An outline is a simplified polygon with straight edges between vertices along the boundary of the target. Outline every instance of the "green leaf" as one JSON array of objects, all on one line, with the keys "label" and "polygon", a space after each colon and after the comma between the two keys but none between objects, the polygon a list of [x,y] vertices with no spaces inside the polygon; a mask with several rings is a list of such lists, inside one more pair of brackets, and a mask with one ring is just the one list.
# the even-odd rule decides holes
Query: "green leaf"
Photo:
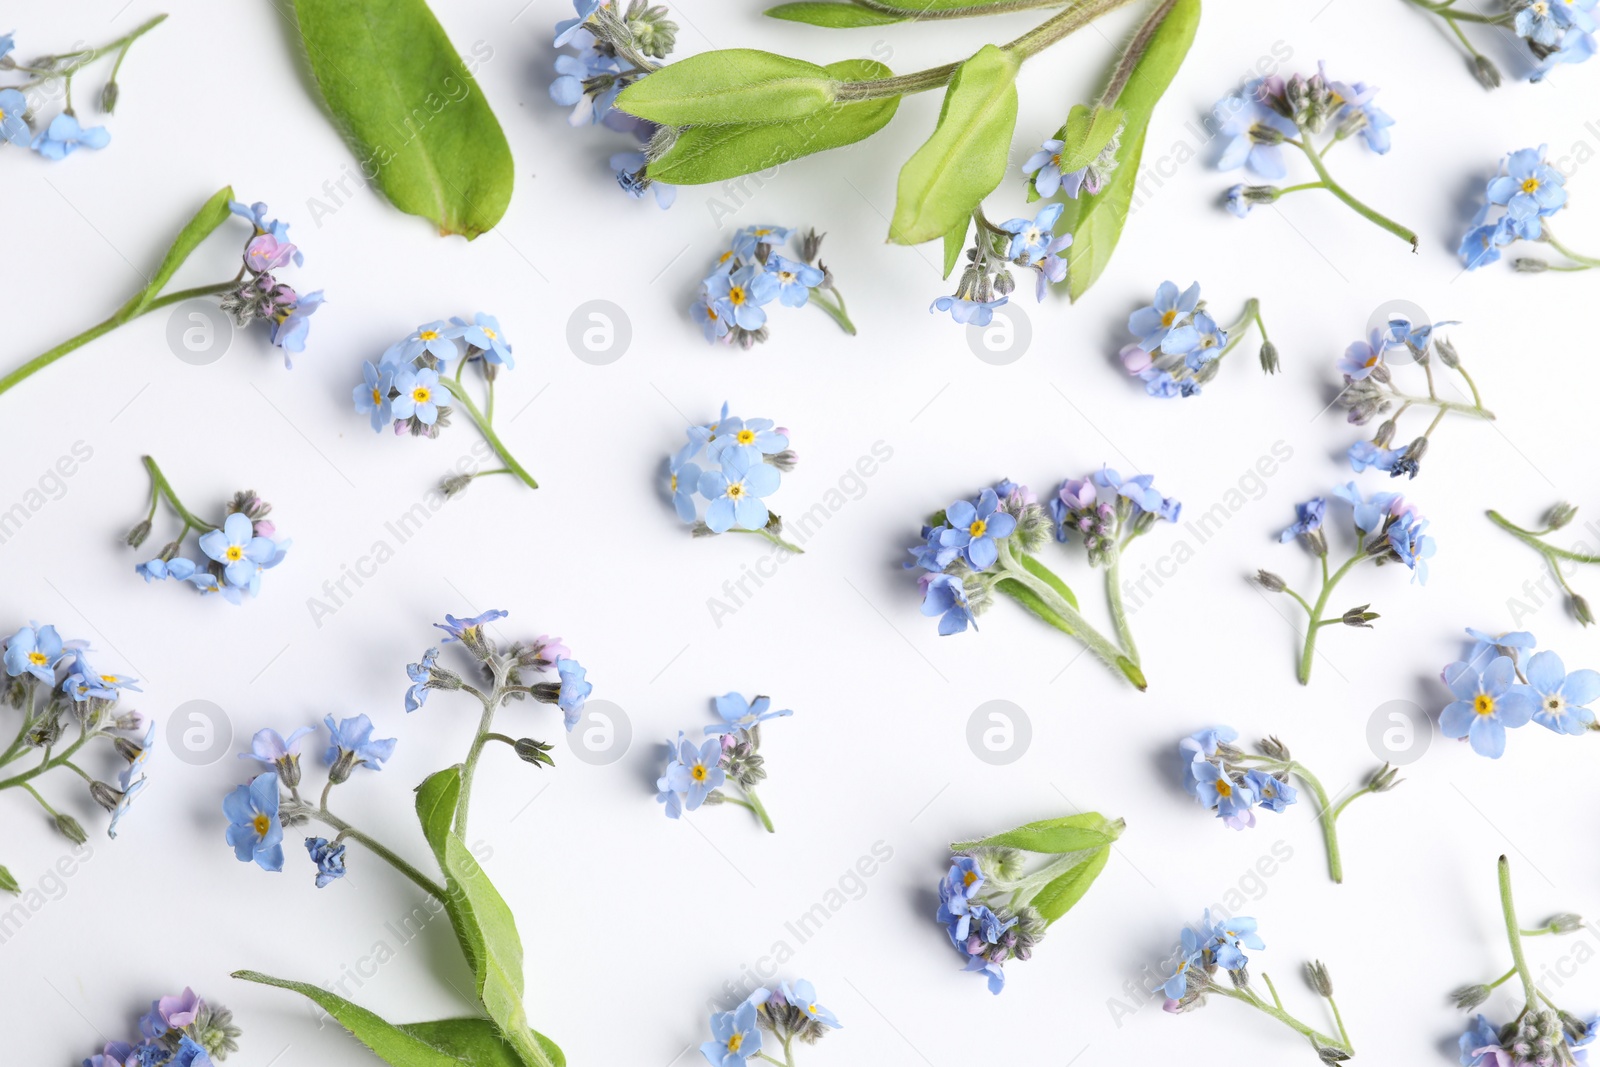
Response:
[{"label": "green leaf", "polygon": [[663,125],[680,126],[719,124],[780,123],[802,118],[832,106],[834,81],[822,66],[754,49],[728,49],[697,54],[669,64],[631,84],[620,93],[615,104],[622,111]]},{"label": "green leaf", "polygon": [[[674,185],[705,184],[768,169],[804,156],[854,143],[874,134],[890,120],[898,108],[899,96],[833,105],[798,120],[780,123],[738,124],[695,126],[682,130],[672,147],[648,167],[650,178]],[[831,64],[824,69],[830,77],[839,81],[868,81],[892,76],[889,68],[873,60],[855,59]]]},{"label": "green leaf", "polygon": [[1064,873],[1048,883],[1035,894],[1030,903],[1049,924],[1066,914],[1083,896],[1104,868],[1110,855],[1109,847],[1091,852],[1082,862],[1071,867]]},{"label": "green leaf", "polygon": [[911,17],[910,13],[899,15],[883,13],[849,3],[817,2],[798,2],[781,4],[764,12],[768,17],[829,28],[851,28],[884,25],[900,22]]},{"label": "green leaf", "polygon": [[1011,53],[987,44],[959,67],[948,85],[937,127],[931,137],[910,158],[900,172],[890,240],[911,246],[945,235],[974,210],[982,199],[998,185],[1006,170],[1017,110],[1015,79],[1020,61]]},{"label": "green leaf", "polygon": [[[456,765],[433,774],[417,788],[416,810],[425,837],[441,869],[445,869],[445,841],[450,832],[460,791],[460,766]],[[470,918],[462,915],[462,903],[457,894],[449,889],[448,871],[446,871],[447,897],[445,908],[466,960],[476,976],[479,960],[484,950],[477,926]]]},{"label": "green leaf", "polygon": [[1098,813],[1091,812],[1071,816],[1034,822],[980,840],[956,843],[950,847],[955,850],[983,847],[1006,847],[1042,854],[1066,854],[1106,848],[1119,837],[1124,827],[1122,820],[1109,820]]},{"label": "green leaf", "polygon": [[125,318],[132,318],[142,313],[149,304],[155,300],[196,247],[229,218],[231,213],[228,204],[234,195],[231,187],[224,187],[212,196],[181,230],[145,288],[125,305],[118,314]]},{"label": "green leaf", "polygon": [[1037,617],[1069,636],[1076,636],[1076,632],[1070,623],[1056,612],[1034,591],[1014,578],[1003,578],[995,583],[995,590],[1014,599]]},{"label": "green leaf", "polygon": [[1129,214],[1151,114],[1183,62],[1195,35],[1201,12],[1201,0],[1176,0],[1134,69],[1116,104],[1126,115],[1116,171],[1100,193],[1067,201],[1061,226],[1075,238],[1067,254],[1069,295],[1074,302],[1088,290],[1108,265]]},{"label": "green leaf", "polygon": [[[457,1056],[349,1001],[317,986],[306,983],[277,978],[249,970],[235,971],[231,977],[297,992],[317,1004],[378,1056],[393,1067],[456,1067],[461,1061]],[[484,1064],[499,1067],[494,1060],[484,1060]]]},{"label": "green leaf", "polygon": [[1122,126],[1125,116],[1121,109],[1096,106],[1093,110],[1079,103],[1070,109],[1068,118],[1057,138],[1063,141],[1059,168],[1062,173],[1070,173],[1087,167],[1106,147]]},{"label": "green leaf", "polygon": [[[403,1024],[400,1029],[455,1057],[469,1067],[522,1067],[522,1061],[489,1020],[468,1017],[407,1024]],[[565,1059],[560,1049],[540,1035],[534,1034],[544,1045],[556,1067],[564,1067]]]},{"label": "green leaf", "polygon": [[20,896],[20,885],[8,869],[4,866],[0,866],[0,891],[6,892]]},{"label": "green leaf", "polygon": [[965,248],[966,238],[971,226],[971,215],[964,216],[956,225],[944,235],[944,268],[943,277],[947,279],[959,261]]},{"label": "green leaf", "polygon": [[512,194],[515,166],[503,131],[474,77],[424,0],[293,0],[311,72],[333,118],[367,174],[371,174],[390,201],[402,211],[432,220],[443,234],[461,234],[471,239],[493,228],[503,216]]},{"label": "green leaf", "polygon": [[1045,582],[1053,589],[1076,611],[1079,607],[1078,600],[1073,592],[1058,575],[1033,556],[1024,552],[1018,552],[1017,555],[1024,569]]}]

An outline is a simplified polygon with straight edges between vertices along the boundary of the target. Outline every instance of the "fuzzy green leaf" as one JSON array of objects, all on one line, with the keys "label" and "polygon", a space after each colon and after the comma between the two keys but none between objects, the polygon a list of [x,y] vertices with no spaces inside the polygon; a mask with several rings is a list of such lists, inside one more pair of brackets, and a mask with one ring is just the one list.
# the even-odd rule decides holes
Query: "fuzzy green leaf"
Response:
[{"label": "fuzzy green leaf", "polygon": [[[416,810],[425,837],[442,870],[445,866],[445,840],[450,833],[460,792],[460,769],[459,764],[433,774],[417,788]],[[446,911],[468,964],[476,976],[479,960],[484,950],[479,930],[470,917],[462,914],[464,903],[455,892],[447,892]]]},{"label": "fuzzy green leaf", "polygon": [[1002,833],[974,841],[956,843],[951,846],[953,850],[981,847],[1006,847],[1042,854],[1065,854],[1106,848],[1119,837],[1124,827],[1122,820],[1109,820],[1098,813],[1091,812],[1054,819],[1033,822]]},{"label": "fuzzy green leaf", "polygon": [[[671,148],[648,167],[650,178],[672,185],[704,184],[765,170],[804,156],[854,143],[874,134],[890,120],[899,106],[899,96],[834,105],[795,121],[774,123],[695,126],[682,130]],[[877,61],[858,59],[831,64],[824,69],[831,78],[841,81],[868,81],[892,76],[890,69]]]},{"label": "fuzzy green leaf", "polygon": [[847,3],[824,2],[797,2],[781,4],[763,12],[769,17],[828,28],[851,28],[884,25],[900,22],[912,16],[908,13],[904,15],[889,14]]},{"label": "fuzzy green leaf", "polygon": [[753,49],[728,49],[697,54],[669,64],[631,84],[619,94],[615,105],[622,111],[663,125],[678,126],[788,122],[808,116],[832,106],[834,81],[823,67],[800,60]]},{"label": "fuzzy green leaf", "polygon": [[1037,617],[1069,636],[1076,636],[1075,629],[1030,588],[1014,578],[1003,578],[995,583],[995,590],[1014,599]]},{"label": "fuzzy green leaf", "polygon": [[1105,149],[1122,125],[1125,117],[1123,111],[1117,108],[1090,107],[1081,104],[1072,106],[1067,120],[1057,137],[1063,142],[1059,167],[1062,173],[1070,173],[1087,167]]},{"label": "fuzzy green leaf", "polygon": [[946,235],[998,185],[1006,170],[1017,110],[1015,80],[1019,62],[1014,54],[988,44],[961,65],[949,81],[937,127],[931,137],[910,158],[900,172],[890,240],[906,245],[918,244]]},{"label": "fuzzy green leaf", "polygon": [[943,278],[948,278],[960,260],[966,244],[966,238],[971,226],[971,216],[965,216],[950,230],[944,235],[944,265]]},{"label": "fuzzy green leaf", "polygon": [[1046,923],[1052,923],[1067,913],[1083,896],[1104,868],[1110,855],[1109,847],[1089,853],[1082,862],[1071,867],[1037,892],[1029,903],[1041,914]]},{"label": "fuzzy green leaf", "polygon": [[432,220],[442,234],[461,234],[471,239],[493,228],[503,216],[512,194],[515,166],[503,131],[471,71],[473,65],[461,58],[424,0],[293,0],[311,71],[333,118],[360,161],[363,173],[373,177],[389,200],[402,211]]},{"label": "fuzzy green leaf", "polygon": [[[457,1067],[461,1061],[457,1056],[349,1001],[317,986],[307,983],[277,978],[253,971],[243,970],[231,974],[235,978],[297,992],[314,1002],[391,1067]],[[486,1067],[500,1067],[492,1060],[484,1060]]]},{"label": "fuzzy green leaf", "polygon": [[212,196],[181,230],[144,289],[124,306],[119,314],[130,318],[142,313],[149,304],[156,299],[188,257],[203,241],[230,217],[229,202],[234,196],[232,187],[224,187]]},{"label": "fuzzy green leaf", "polygon": [[1073,233],[1073,242],[1067,253],[1069,295],[1075,302],[1095,282],[1109,263],[1129,214],[1148,126],[1154,109],[1180,67],[1195,36],[1201,12],[1201,0],[1176,0],[1114,103],[1126,114],[1117,170],[1100,193],[1068,201],[1061,222],[1062,231]]},{"label": "fuzzy green leaf", "polygon": [[[401,1025],[400,1029],[455,1057],[469,1067],[522,1067],[522,1061],[514,1050],[501,1036],[491,1021],[478,1018],[457,1018]],[[557,1067],[565,1067],[565,1058],[560,1049],[540,1035],[535,1034]]]},{"label": "fuzzy green leaf", "polygon": [[1017,555],[1024,569],[1045,582],[1053,589],[1076,611],[1079,607],[1079,603],[1074,593],[1060,577],[1032,555],[1018,551]]}]

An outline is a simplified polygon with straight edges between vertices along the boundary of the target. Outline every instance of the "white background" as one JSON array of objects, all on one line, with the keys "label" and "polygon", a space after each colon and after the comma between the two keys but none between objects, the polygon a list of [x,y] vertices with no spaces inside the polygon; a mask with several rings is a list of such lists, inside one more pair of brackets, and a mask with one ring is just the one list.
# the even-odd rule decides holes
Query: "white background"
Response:
[{"label": "white background", "polygon": [[[619,763],[590,767],[558,744],[554,771],[486,758],[471,829],[523,930],[530,1018],[578,1064],[692,1064],[710,1000],[783,941],[794,954],[779,977],[809,977],[846,1025],[801,1062],[954,1066],[1001,1049],[1031,1063],[1162,1062],[1196,1047],[1314,1063],[1293,1033],[1231,1001],[1177,1019],[1125,992],[1203,910],[1241,888],[1270,948],[1255,957],[1303,1019],[1327,1023],[1296,973],[1304,959],[1326,959],[1363,1063],[1446,1063],[1462,1024],[1445,993],[1509,965],[1493,882],[1496,855],[1511,854],[1525,918],[1600,909],[1600,861],[1591,842],[1593,740],[1522,729],[1497,763],[1437,737],[1396,793],[1358,801],[1343,820],[1347,884],[1330,884],[1308,805],[1235,834],[1188,802],[1169,773],[1176,738],[1213,721],[1280,736],[1336,790],[1369,771],[1368,720],[1389,700],[1443,706],[1437,670],[1460,653],[1461,627],[1510,628],[1519,596],[1540,639],[1574,667],[1597,665],[1595,637],[1524,585],[1545,575],[1537,556],[1487,523],[1486,507],[1529,522],[1559,498],[1598,508],[1589,445],[1588,277],[1460,271],[1453,252],[1481,183],[1504,151],[1548,141],[1557,155],[1596,148],[1592,68],[1483,93],[1442,28],[1398,0],[1209,5],[1191,55],[1153,123],[1146,164],[1199,147],[1189,125],[1264,58],[1378,84],[1396,124],[1388,157],[1347,145],[1333,160],[1348,186],[1422,235],[1418,255],[1321,194],[1300,194],[1241,223],[1218,206],[1233,176],[1187,161],[1136,212],[1110,270],[1078,306],[1021,294],[1032,346],[1005,367],[977,360],[963,329],[924,310],[941,291],[936,250],[884,244],[898,167],[932,127],[937,94],[907,100],[889,129],[862,146],[793,164],[746,197],[686,188],[668,213],[621,196],[603,164],[626,140],[604,129],[570,130],[547,96],[556,0],[437,7],[458,48],[493,48],[479,75],[517,158],[517,194],[497,230],[468,245],[361,192],[316,226],[307,203],[354,163],[308,89],[287,20],[269,4],[184,3],[128,57],[111,147],[56,164],[3,148],[5,367],[97,321],[134,292],[184,218],[225,182],[288,221],[308,260],[291,281],[329,296],[292,373],[255,331],[207,367],[174,358],[159,313],[80,351],[0,398],[6,429],[0,507],[20,501],[77,441],[93,455],[0,549],[5,628],[36,618],[93,641],[103,665],[145,679],[136,705],[162,721],[191,699],[224,708],[238,749],[254,730],[365,712],[400,743],[391,765],[336,792],[346,816],[420,862],[410,787],[466,749],[476,712],[445,693],[406,717],[403,667],[431,642],[443,613],[509,608],[500,637],[560,633],[633,726],[633,747]],[[239,864],[224,843],[220,798],[248,773],[232,755],[195,767],[164,751],[116,843],[74,779],[58,774],[44,788],[93,829],[92,853],[0,948],[9,1054],[19,1064],[67,1064],[127,1032],[148,999],[189,985],[234,1009],[247,1033],[237,1067],[361,1064],[368,1053],[289,994],[228,979],[244,966],[321,983],[365,969],[354,999],[396,1022],[467,1013],[468,975],[442,922],[378,969],[365,962],[418,899],[410,886],[353,849],[347,880],[319,892],[293,834],[283,875]],[[1104,463],[1150,473],[1196,517],[1242,485],[1248,499],[1209,542],[1167,527],[1139,544],[1131,576],[1187,540],[1197,551],[1135,617],[1151,687],[1140,695],[1008,601],[982,620],[983,633],[938,638],[900,561],[924,514],[1005,475],[1047,489]],[[1376,630],[1327,630],[1311,688],[1295,685],[1296,618],[1244,580],[1262,565],[1307,588],[1313,561],[1275,539],[1297,502],[1349,479],[1333,361],[1383,303],[1399,298],[1446,320],[1498,423],[1447,422],[1409,492],[1441,546],[1426,589],[1397,567],[1356,572],[1333,606],[1374,603]],[[462,425],[434,443],[372,435],[348,401],[360,364],[420,322],[481,309],[498,313],[518,352],[500,393],[502,433],[544,488],[490,478],[441,510],[319,627],[308,602],[364,556],[477,438]],[[1129,828],[1104,876],[997,998],[966,974],[931,915],[946,842],[1080,809],[1126,817]],[[691,540],[657,490],[662,457],[722,402],[790,427],[802,460],[773,503],[798,516],[882,440],[894,454],[775,577],[717,627],[706,602],[765,554],[757,539]],[[145,506],[142,453],[156,454],[191,507],[215,512],[233,489],[258,488],[295,548],[243,609],[139,578],[119,539]],[[818,311],[773,308],[773,341],[751,353],[706,347],[685,313],[701,272],[739,224],[815,225],[861,332],[848,340]],[[1259,295],[1285,369],[1265,379],[1247,342],[1200,400],[1152,401],[1113,362],[1125,319],[1163,279],[1200,280],[1221,319]],[[709,722],[711,695],[766,692],[797,714],[766,731],[775,837],[730,807],[669,824],[651,798],[665,736]],[[681,53],[759,45],[822,62],[875,53],[904,73],[1016,36],[1039,17],[831,32],[762,19],[757,2],[677,3]],[[1132,10],[1053,49],[1023,71],[1015,163],[1098,88]],[[158,6],[10,4],[22,56],[125,33]],[[24,795],[0,800],[0,861],[33,888],[67,850]],[[1534,963],[1576,975],[1546,988],[1574,1012],[1600,1008],[1594,932],[1532,944]],[[973,709],[998,698],[1026,709],[1032,747],[1008,767],[980,762],[965,739]],[[632,345],[607,367],[578,360],[565,341],[569,315],[594,298],[625,309]],[[809,942],[786,930],[880,841],[893,855]],[[1559,232],[1573,246],[1600,248],[1591,169],[1577,167]],[[182,285],[232,276],[242,224],[192,257]],[[504,729],[557,739],[553,708],[507,712]],[[1023,212],[1023,187],[1013,175],[988,202],[993,218]],[[1053,554],[1098,619],[1097,575]],[[1293,455],[1258,486],[1249,472],[1280,441]],[[1278,841],[1293,854],[1266,879],[1252,873]],[[712,198],[738,208],[718,229]]]}]

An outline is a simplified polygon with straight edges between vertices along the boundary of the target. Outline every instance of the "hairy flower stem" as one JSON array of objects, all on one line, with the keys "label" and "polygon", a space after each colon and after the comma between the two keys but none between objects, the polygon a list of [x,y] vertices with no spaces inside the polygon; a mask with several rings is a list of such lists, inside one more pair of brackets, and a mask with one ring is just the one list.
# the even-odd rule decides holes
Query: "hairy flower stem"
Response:
[{"label": "hairy flower stem", "polygon": [[1362,547],[1336,571],[1328,575],[1325,556],[1323,560],[1323,585],[1319,596],[1313,606],[1298,594],[1289,591],[1296,601],[1307,611],[1309,618],[1302,654],[1299,662],[1297,676],[1301,685],[1307,685],[1309,681],[1317,636],[1323,624],[1323,613],[1334,589],[1352,568],[1368,556]]},{"label": "hairy flower stem", "polygon": [[[1021,63],[1106,14],[1126,4],[1132,0],[1081,0],[1001,48],[1015,55]],[[841,83],[835,87],[834,98],[837,103],[896,97],[944,87],[962,64],[950,63],[925,70],[883,79]],[[1163,0],[1166,7],[1171,0]]]},{"label": "hairy flower stem", "polygon": [[492,427],[493,393],[492,380],[489,385],[488,402],[490,414],[486,417],[467,394],[462,376],[469,360],[461,359],[454,377],[455,386],[450,391],[461,404],[470,418],[510,471],[529,487],[535,489],[539,488],[538,484],[513,456]]},{"label": "hairy flower stem", "polygon": [[386,846],[329,811],[324,800],[322,808],[307,810],[308,816],[322,822],[337,832],[340,838],[347,838],[360,843],[442,904],[449,902],[447,890],[429,878]]},{"label": "hairy flower stem", "polygon": [[1300,779],[1311,791],[1316,799],[1318,810],[1318,819],[1324,837],[1330,878],[1335,884],[1343,884],[1342,860],[1337,833],[1337,819],[1349,804],[1359,797],[1374,792],[1370,787],[1363,787],[1334,806],[1322,783],[1306,766],[1294,760],[1284,761],[1265,756],[1245,755],[1241,760],[1260,764],[1269,771],[1286,773]]},{"label": "hairy flower stem", "polygon": [[724,802],[743,807],[755,814],[768,833],[775,833],[775,827],[766,809],[753,789],[742,785],[741,789],[747,799],[743,800],[723,794]]},{"label": "hairy flower stem", "polygon": [[833,300],[831,301],[825,297],[824,290],[813,288],[810,292],[810,302],[825,312],[849,335],[855,336],[858,330],[848,316],[843,295],[836,289],[832,290]]},{"label": "hairy flower stem", "polygon": [[1000,14],[1006,14],[1031,10],[1066,6],[1072,0],[992,0],[967,6],[937,9],[910,10],[903,1],[899,4],[884,3],[879,0],[848,0],[854,6],[878,13],[900,17],[908,21],[930,21],[977,17]]},{"label": "hairy flower stem", "polygon": [[1549,244],[1559,252],[1586,269],[1600,267],[1600,259],[1585,256],[1575,252],[1557,240],[1547,225],[1542,228],[1542,234],[1539,239]]},{"label": "hairy flower stem", "polygon": [[59,754],[53,756],[46,749],[44,760],[37,766],[4,779],[0,779],[0,791],[25,785],[56,767],[66,766],[87,778],[83,771],[71,763],[71,759],[89,739],[87,732],[81,730],[78,738]]},{"label": "hairy flower stem", "polygon": [[803,549],[783,539],[764,527],[752,530],[741,527],[730,527],[726,532],[732,533],[757,534],[762,536],[776,546],[795,554],[805,554]]},{"label": "hairy flower stem", "polygon": [[1523,985],[1527,1010],[1537,1005],[1538,993],[1524,954],[1521,938],[1521,929],[1515,913],[1508,859],[1504,854],[1498,858],[1498,880],[1504,920],[1516,971]]},{"label": "hairy flower stem", "polygon": [[[1206,991],[1228,997],[1257,1008],[1304,1036],[1318,1049],[1329,1048],[1345,1053],[1345,1058],[1353,1057],[1354,1052],[1347,1038],[1337,1039],[1324,1034],[1294,1017],[1277,1003],[1269,1004],[1247,988],[1237,989],[1220,984],[1208,977]],[[1270,979],[1264,979],[1271,989]],[[1274,1001],[1278,1000],[1274,992]]]},{"label": "hairy flower stem", "polygon": [[460,788],[453,828],[455,834],[465,840],[473,779],[482,753],[493,734],[493,721],[496,711],[506,694],[505,685],[506,669],[496,653],[488,665],[493,674],[494,686],[487,695],[469,686],[462,685],[463,691],[469,691],[480,699],[483,707],[478,728],[461,767],[459,778]]},{"label": "hairy flower stem", "polygon": [[137,307],[137,298],[109,318],[68,340],[42,353],[0,379],[0,395],[33,374],[101,336],[147,313],[190,299],[221,295],[235,286],[235,279],[225,282],[175,292],[155,299],[143,307]]},{"label": "hairy flower stem", "polygon": [[1325,166],[1322,157],[1312,142],[1310,132],[1302,129],[1302,139],[1298,141],[1290,139],[1290,143],[1301,149],[1311,163],[1321,181],[1330,192],[1362,216],[1384,229],[1409,242],[1415,254],[1418,246],[1418,237],[1413,231],[1370,208],[1347,191],[1334,179]]},{"label": "hairy flower stem", "polygon": [[185,529],[179,539],[187,535],[188,529],[208,531],[218,528],[195,515],[182,504],[168,480],[152,456],[147,455],[141,458],[151,479],[152,487],[152,516],[157,499],[164,497],[177,515],[184,521]]},{"label": "hairy flower stem", "polygon": [[1600,555],[1582,553],[1552,545],[1542,539],[1551,529],[1531,531],[1512,523],[1493,509],[1486,513],[1490,519],[1504,530],[1511,533],[1541,555],[1555,580],[1569,598],[1569,602],[1580,622],[1586,626],[1592,623],[1593,619],[1586,600],[1574,590],[1563,571],[1559,561],[1563,560],[1583,564],[1600,564]]},{"label": "hairy flower stem", "polygon": [[36,75],[32,80],[14,87],[20,90],[26,90],[56,78],[65,79],[69,91],[67,113],[71,115],[70,98],[70,79],[81,69],[114,50],[120,50],[109,80],[113,85],[128,50],[135,41],[164,21],[168,16],[163,13],[151,18],[128,34],[100,47],[67,53],[72,57],[72,61],[57,68],[44,67],[36,68],[19,63],[15,64],[14,69]]},{"label": "hairy flower stem", "polygon": [[[1024,553],[1014,553],[1005,542],[997,542],[999,552],[997,566],[1004,576],[995,581],[995,590],[1013,598],[1037,616],[1080,642],[1142,691],[1147,688],[1147,682],[1135,656],[1127,652],[1088,623],[1068,598],[1066,585],[1038,560]],[[1120,593],[1110,585],[1108,576],[1108,593],[1112,600],[1114,616],[1120,608]]]}]

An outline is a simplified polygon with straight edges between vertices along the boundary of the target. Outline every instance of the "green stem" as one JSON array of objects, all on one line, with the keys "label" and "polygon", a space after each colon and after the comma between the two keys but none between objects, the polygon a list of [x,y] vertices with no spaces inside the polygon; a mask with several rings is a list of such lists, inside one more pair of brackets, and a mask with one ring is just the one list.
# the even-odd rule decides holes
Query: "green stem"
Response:
[{"label": "green stem", "polygon": [[1523,951],[1520,932],[1520,926],[1515,913],[1509,867],[1507,856],[1501,855],[1498,861],[1498,879],[1503,915],[1514,963],[1514,968],[1523,985],[1527,1006],[1536,1004],[1537,991]]},{"label": "green stem", "polygon": [[500,668],[496,667],[495,687],[488,696],[479,695],[483,705],[479,726],[460,770],[460,788],[454,824],[454,832],[465,840],[472,784],[481,754],[492,734],[492,727],[502,681]]},{"label": "green stem", "polygon": [[21,787],[34,797],[37,801],[52,818],[59,818],[59,812],[50,804],[45,799],[31,783],[22,783]]},{"label": "green stem", "polygon": [[83,775],[82,771],[70,762],[71,758],[88,740],[87,733],[80,733],[79,737],[64,751],[58,755],[46,759],[37,766],[0,781],[0,791],[10,788],[25,786],[34,779],[57,767],[65,765]]},{"label": "green stem", "polygon": [[1495,421],[1495,414],[1477,404],[1470,404],[1459,402],[1447,401],[1433,397],[1416,396],[1392,390],[1394,397],[1409,405],[1414,404],[1433,406],[1443,411],[1455,412],[1489,421]]},{"label": "green stem", "polygon": [[811,298],[810,302],[824,311],[849,335],[854,336],[858,331],[848,316],[843,295],[837,290],[832,290],[837,304],[832,303],[824,298],[820,289],[814,288],[810,292]]},{"label": "green stem", "polygon": [[901,17],[908,21],[932,21],[976,17],[1064,6],[1072,0],[999,0],[962,7],[935,9],[910,9],[903,5],[896,5],[875,0],[849,0],[852,5],[877,13]]},{"label": "green stem", "polygon": [[1316,639],[1319,632],[1323,612],[1334,589],[1347,573],[1357,564],[1367,558],[1364,548],[1359,550],[1330,577],[1325,577],[1320,595],[1311,610],[1305,641],[1298,668],[1298,679],[1303,686],[1309,683]]},{"label": "green stem", "polygon": [[1571,250],[1555,238],[1549,227],[1545,226],[1542,231],[1541,239],[1570,259],[1587,267],[1600,267],[1600,259],[1582,255]]},{"label": "green stem", "polygon": [[[998,565],[1005,576],[994,584],[996,590],[1016,599],[1046,621],[1078,640],[1142,691],[1148,687],[1140,666],[1115,643],[1100,633],[1048,582],[1037,577],[1026,567],[1019,564],[1005,542],[999,542]],[[1031,596],[1020,596],[1010,583],[1014,583]],[[1030,600],[1038,602],[1047,611],[1039,611]]]},{"label": "green stem", "polygon": [[1327,189],[1363,217],[1410,243],[1414,253],[1418,245],[1417,235],[1409,229],[1370,208],[1347,191],[1331,176],[1311,140],[1309,133],[1304,133],[1302,141],[1291,141],[1303,151]]},{"label": "green stem", "polygon": [[775,833],[775,828],[769,814],[752,787],[741,787],[748,801],[747,805],[756,815],[765,829],[770,833]]},{"label": "green stem", "polygon": [[446,889],[435,882],[380,842],[354,827],[325,808],[311,811],[311,815],[337,831],[341,837],[350,838],[360,843],[389,864],[419,887],[442,903],[449,903]]},{"label": "green stem", "polygon": [[1112,551],[1106,571],[1106,585],[1108,601],[1115,630],[1119,641],[1128,658],[1137,665],[1141,662],[1127,616],[1120,590],[1120,564],[1122,552],[1120,547]]},{"label": "green stem", "polygon": [[464,360],[455,377],[455,386],[451,391],[487,441],[510,470],[530,488],[537,489],[539,485],[511,454],[509,450],[494,431],[490,422],[480,411],[468,395],[460,376],[465,365]]},{"label": "green stem", "polygon": [[1589,564],[1600,563],[1600,555],[1585,554],[1551,545],[1543,541],[1535,534],[1510,522],[1496,511],[1490,510],[1486,514],[1495,523],[1547,557],[1554,557],[1580,563]]},{"label": "green stem", "polygon": [[216,529],[215,525],[197,517],[184,506],[177,496],[170,483],[152,456],[147,455],[141,458],[151,478],[154,493],[165,497],[169,504],[187,526],[204,531]]},{"label": "green stem", "polygon": [[1343,878],[1342,861],[1337,834],[1336,822],[1340,809],[1330,807],[1329,797],[1321,783],[1309,770],[1299,763],[1290,763],[1290,771],[1310,788],[1316,798],[1319,809],[1319,820],[1324,836],[1330,879],[1337,884],[1342,884]]},{"label": "green stem", "polygon": [[731,527],[726,532],[748,534],[759,534],[775,545],[796,554],[804,554],[804,550],[773,533],[765,527],[752,530],[741,527]]},{"label": "green stem", "polygon": [[1268,1004],[1248,992],[1228,987],[1208,978],[1208,990],[1252,1006],[1283,1023],[1319,1047],[1328,1047],[1351,1054],[1350,1049],[1338,1039],[1325,1035],[1299,1020],[1280,1007]]}]

